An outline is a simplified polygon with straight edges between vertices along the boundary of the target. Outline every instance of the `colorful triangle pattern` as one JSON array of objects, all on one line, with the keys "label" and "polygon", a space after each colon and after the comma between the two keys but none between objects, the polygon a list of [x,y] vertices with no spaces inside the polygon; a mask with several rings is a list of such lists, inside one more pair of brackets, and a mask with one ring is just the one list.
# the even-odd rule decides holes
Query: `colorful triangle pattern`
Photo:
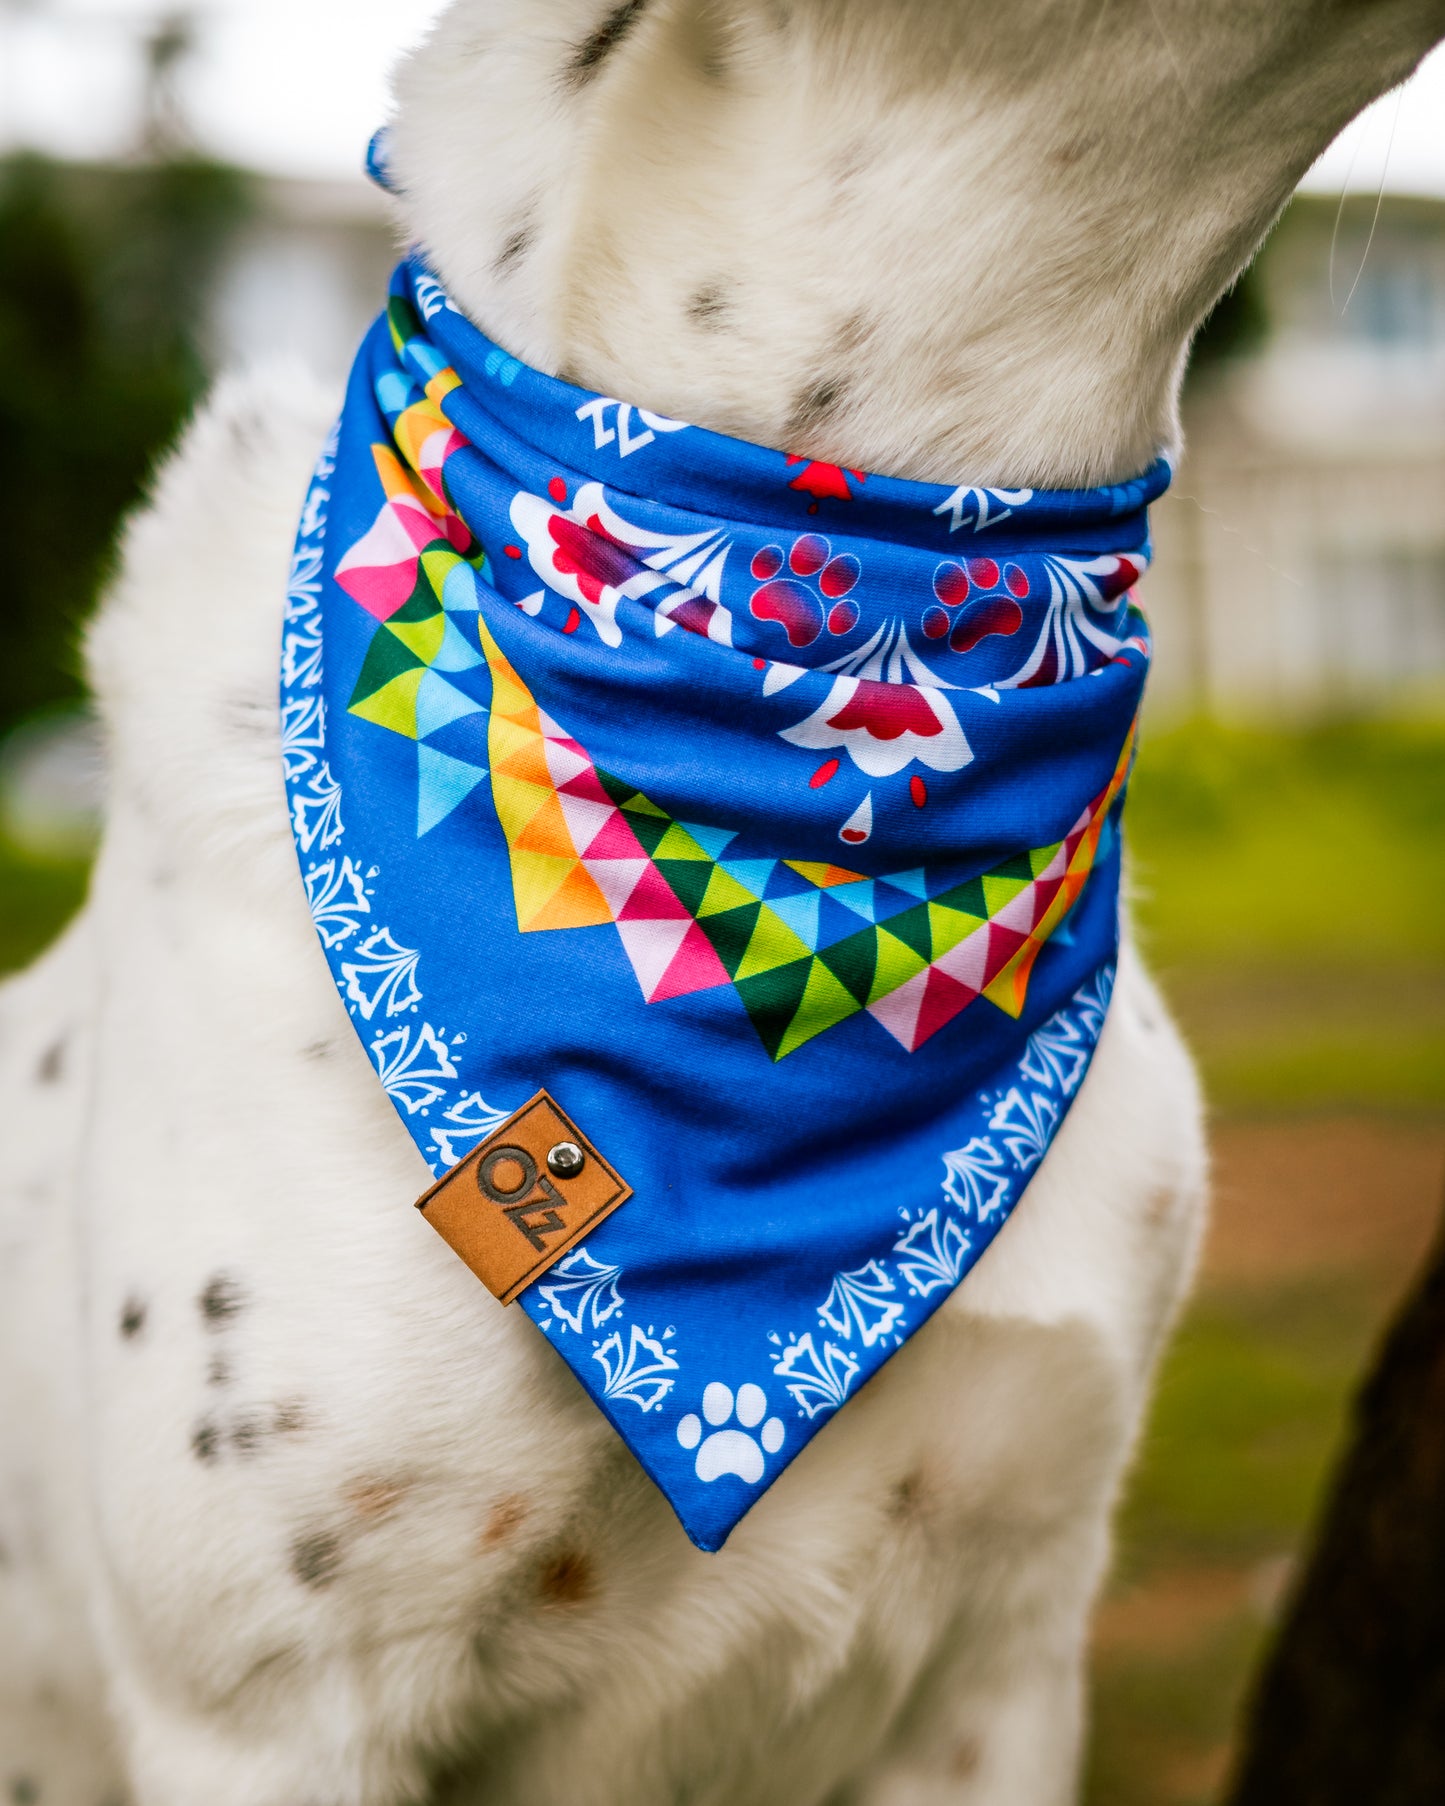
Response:
[{"label": "colorful triangle pattern", "polygon": [[[478,587],[486,572],[486,557],[445,497],[442,472],[446,458],[461,440],[430,393],[419,400],[398,396],[392,424],[406,463],[388,446],[375,445],[373,453],[385,500],[375,523],[338,563],[337,582],[378,621],[349,704],[350,713],[417,742],[417,835],[422,836],[448,817],[487,777],[486,710],[451,679],[481,666]],[[407,395],[421,396],[412,384]]]},{"label": "colorful triangle pattern", "polygon": [[490,741],[492,796],[509,849],[518,928],[525,933],[613,924],[649,1004],[731,984],[771,1058],[779,1061],[833,1026],[865,1010],[906,1049],[913,1052],[981,996],[1014,1018],[1021,1015],[1037,955],[1079,896],[1092,869],[1108,815],[1128,776],[1135,737],[1132,730],[1112,780],[1063,841],[1018,857],[961,884],[919,869],[872,879],[827,863],[728,857],[737,832],[675,820],[641,793],[597,767],[582,746],[544,712],[481,621],[479,634],[493,677]]}]

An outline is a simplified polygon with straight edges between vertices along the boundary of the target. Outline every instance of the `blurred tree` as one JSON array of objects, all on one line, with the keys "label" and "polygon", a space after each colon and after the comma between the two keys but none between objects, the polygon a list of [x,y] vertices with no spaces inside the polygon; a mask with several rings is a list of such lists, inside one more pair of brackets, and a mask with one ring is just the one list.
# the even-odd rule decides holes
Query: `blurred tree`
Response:
[{"label": "blurred tree", "polygon": [[1230,1806],[1439,1806],[1445,1799],[1445,1240],[1442,1235],[1420,1283],[1393,1326],[1358,1403],[1354,1436],[1326,1509],[1320,1534],[1255,1695]]},{"label": "blurred tree", "polygon": [[122,171],[63,166],[36,155],[0,159],[0,485],[12,529],[0,594],[0,628],[6,651],[0,662],[0,732],[33,709],[76,696],[75,631],[104,577],[119,518],[139,498],[153,459],[173,436],[205,380],[199,337],[206,295],[225,241],[248,208],[248,183],[238,172],[203,159],[187,156]]},{"label": "blurred tree", "polygon": [[145,153],[154,161],[168,161],[193,148],[179,77],[196,44],[195,18],[186,10],[162,15],[144,42],[145,83],[144,87],[142,141]]},{"label": "blurred tree", "polygon": [[[34,709],[77,696],[76,630],[104,579],[120,516],[140,499],[148,471],[181,423],[206,380],[201,344],[207,299],[224,246],[250,208],[250,184],[241,173],[194,153],[183,106],[181,76],[196,37],[188,11],[162,13],[138,38],[144,88],[137,162],[121,167],[70,166],[24,152],[0,159],[0,489],[14,523],[0,595],[0,733]],[[0,0],[12,16],[36,0]]]}]

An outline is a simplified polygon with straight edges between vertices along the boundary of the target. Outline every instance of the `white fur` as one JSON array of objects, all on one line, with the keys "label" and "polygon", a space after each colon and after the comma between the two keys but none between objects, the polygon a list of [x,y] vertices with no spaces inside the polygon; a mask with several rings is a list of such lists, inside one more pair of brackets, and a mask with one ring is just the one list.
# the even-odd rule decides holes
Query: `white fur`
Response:
[{"label": "white fur", "polygon": [[[280,608],[296,511],[335,401],[292,374],[223,385],[129,533],[122,576],[90,636],[90,665],[112,742],[110,822],[87,911],[54,953],[0,996],[0,1242],[0,1780],[31,1780],[48,1806],[249,1806],[650,1806],[1066,1806],[1076,1786],[1086,1619],[1107,1558],[1109,1513],[1199,1235],[1204,1172],[1199,1103],[1187,1057],[1132,952],[1081,1098],[1004,1235],[959,1293],[801,1457],[714,1558],[694,1551],[626,1450],[520,1312],[499,1310],[409,1207],[429,1176],[376,1082],[313,940],[283,806],[275,705]],[[479,322],[523,356],[649,406],[842,461],[919,476],[1067,483],[1130,472],[1173,433],[1175,383],[1188,333],[1324,139],[1445,31],[1441,0],[1336,7],[1279,0],[1113,0],[987,8],[954,0],[659,0],[585,85],[563,73],[605,9],[589,0],[460,0],[402,78],[397,154],[411,226]],[[525,213],[531,242],[497,265]]]}]

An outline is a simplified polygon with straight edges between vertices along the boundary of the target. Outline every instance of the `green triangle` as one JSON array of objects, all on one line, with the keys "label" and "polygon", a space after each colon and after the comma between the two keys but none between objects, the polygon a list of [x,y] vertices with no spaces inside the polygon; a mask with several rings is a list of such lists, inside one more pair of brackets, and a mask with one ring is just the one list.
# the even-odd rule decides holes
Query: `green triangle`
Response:
[{"label": "green triangle", "polygon": [[657,848],[655,857],[674,860],[703,861],[711,864],[711,857],[680,824],[673,822],[668,828]]},{"label": "green triangle", "polygon": [[788,925],[767,906],[763,904],[745,956],[735,975],[735,981],[741,981],[809,957],[812,950]]},{"label": "green triangle", "polygon": [[[990,914],[981,879],[975,877],[944,892],[933,901],[956,911],[986,919]],[[890,927],[896,928],[896,919],[890,921]]]},{"label": "green triangle", "polygon": [[952,908],[940,903],[934,903],[928,906],[932,936],[931,959],[939,959],[984,924],[985,918]]},{"label": "green triangle", "polygon": [[[711,866],[690,859],[664,858],[658,853],[654,853],[654,862],[684,907],[695,919],[699,914],[699,908],[709,887],[712,870]],[[634,830],[639,825],[633,821]]]},{"label": "green triangle", "polygon": [[815,959],[798,1009],[774,1056],[775,1060],[780,1060],[819,1034],[858,1012],[859,1002],[820,961]]},{"label": "green triangle", "polygon": [[434,610],[426,620],[417,622],[399,622],[395,616],[387,624],[387,629],[429,667],[440,651],[445,638],[446,624],[445,617],[440,610]]},{"label": "green triangle", "polygon": [[869,925],[858,933],[819,951],[817,956],[846,987],[860,1006],[866,1002],[871,992],[877,960],[877,929]]},{"label": "green triangle", "polygon": [[626,783],[599,767],[595,767],[598,779],[607,795],[614,804],[622,806],[631,801],[637,793],[634,787]]},{"label": "green triangle", "polygon": [[1042,876],[1064,843],[1060,842],[1048,847],[1034,850],[1029,855],[1031,875],[1036,878]]},{"label": "green triangle", "polygon": [[667,816],[666,812],[653,803],[639,792],[635,792],[621,805],[627,812],[640,814],[656,818],[671,825],[671,818]]},{"label": "green triangle", "polygon": [[893,993],[930,963],[913,948],[897,938],[888,929],[878,928],[877,965],[868,1001],[872,1003]]},{"label": "green triangle", "polygon": [[1025,852],[1009,858],[985,877],[1005,879],[1019,879],[1027,883],[1035,875],[1031,862],[1032,854]]},{"label": "green triangle", "polygon": [[387,625],[394,627],[398,624],[414,624],[433,619],[440,614],[440,606],[436,596],[425,582],[419,580],[412,593],[405,603],[388,618]]},{"label": "green triangle", "polygon": [[417,667],[396,678],[389,684],[360,701],[352,704],[349,712],[411,739],[416,739],[416,704],[418,691],[425,672],[423,668]]},{"label": "green triangle", "polygon": [[430,547],[421,554],[420,563],[434,596],[440,601],[444,591],[447,579],[455,567],[463,562],[459,554],[443,540]]},{"label": "green triangle", "polygon": [[700,924],[731,978],[735,977],[747,953],[762,905],[755,902],[747,906],[709,917]]},{"label": "green triangle", "polygon": [[930,907],[924,903],[889,918],[887,925],[888,932],[915,952],[927,963],[935,956]]},{"label": "green triangle", "polygon": [[721,867],[717,867],[711,873],[699,906],[694,912],[699,917],[721,913],[726,910],[744,906],[757,900],[749,891]]},{"label": "green triangle", "polygon": [[658,820],[655,813],[637,811],[624,804],[624,813],[629,825],[646,852],[651,856],[667,833],[667,819]]},{"label": "green triangle", "polygon": [[404,672],[422,670],[422,662],[399,640],[384,628],[379,628],[372,638],[349,705],[354,712],[360,701],[382,690]]},{"label": "green triangle", "polygon": [[805,991],[813,962],[808,958],[747,979],[737,985],[738,993],[767,1052],[775,1060],[781,1057],[780,1049],[793,1021]]},{"label": "green triangle", "polygon": [[1011,876],[1006,876],[994,871],[981,879],[987,915],[992,919],[1027,887],[1028,879]]}]

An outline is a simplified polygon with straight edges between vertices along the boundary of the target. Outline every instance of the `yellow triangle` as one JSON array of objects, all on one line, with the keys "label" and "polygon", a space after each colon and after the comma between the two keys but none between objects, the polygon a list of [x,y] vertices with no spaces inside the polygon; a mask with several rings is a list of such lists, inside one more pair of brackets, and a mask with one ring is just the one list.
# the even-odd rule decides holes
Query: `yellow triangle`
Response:
[{"label": "yellow triangle", "polygon": [[519,927],[522,932],[534,932],[540,918],[571,876],[578,863],[575,859],[568,859],[514,849],[511,856],[514,894]]},{"label": "yellow triangle", "polygon": [[794,1018],[780,1044],[775,1059],[780,1060],[835,1024],[857,1013],[860,1007],[856,999],[822,963],[815,959],[804,994]]},{"label": "yellow triangle", "polygon": [[700,919],[758,901],[748,890],[719,866],[713,873],[696,914]]},{"label": "yellow triangle", "polygon": [[567,826],[563,812],[555,793],[548,793],[523,830],[512,843],[514,852],[525,851],[575,859],[578,855]]},{"label": "yellow triangle", "polygon": [[1003,969],[985,989],[983,995],[1009,1016],[1016,1019],[1020,1016],[1026,1003],[1028,987],[1033,968],[1043,943],[1032,935]]},{"label": "yellow triangle", "polygon": [[613,920],[612,912],[595,882],[582,864],[575,863],[560,885],[544,905],[527,923],[528,932],[547,931],[605,924]]},{"label": "yellow triangle", "polygon": [[960,911],[937,903],[929,903],[928,908],[933,958],[939,959],[983,925],[983,919],[964,911]]},{"label": "yellow triangle", "polygon": [[812,950],[786,923],[765,905],[760,911],[746,953],[734,976],[735,983],[811,956]]},{"label": "yellow triangle", "polygon": [[400,622],[394,618],[387,624],[388,630],[429,667],[440,651],[445,637],[445,617],[439,609],[423,621]]},{"label": "yellow triangle", "polygon": [[1029,881],[1019,878],[985,875],[981,881],[985,903],[991,917],[995,916],[1025,889]]},{"label": "yellow triangle", "polygon": [[655,859],[670,859],[707,862],[711,857],[705,851],[681,825],[674,822],[663,836],[653,854]]},{"label": "yellow triangle", "polygon": [[503,777],[499,779],[494,772],[492,790],[498,816],[509,844],[514,846],[528,825],[548,801],[556,801],[551,791]]},{"label": "yellow triangle", "polygon": [[422,554],[421,565],[435,594],[440,598],[444,592],[447,579],[455,568],[463,562],[459,554],[448,548],[436,547]]},{"label": "yellow triangle", "polygon": [[[877,953],[875,973],[869,996],[870,1004],[892,994],[928,964],[914,949],[881,927],[876,930]],[[935,940],[935,955],[939,952]]]},{"label": "yellow triangle", "polygon": [[544,743],[539,735],[515,739],[510,748],[504,743],[511,737],[499,731],[494,742],[489,734],[493,772],[550,791],[555,789],[545,756]]},{"label": "yellow triangle", "polygon": [[363,700],[351,705],[349,712],[411,739],[416,739],[416,703],[421,681],[426,672],[418,668],[403,673]]},{"label": "yellow triangle", "polygon": [[830,888],[841,884],[865,881],[864,876],[826,862],[783,861],[789,868],[819,888]]}]

